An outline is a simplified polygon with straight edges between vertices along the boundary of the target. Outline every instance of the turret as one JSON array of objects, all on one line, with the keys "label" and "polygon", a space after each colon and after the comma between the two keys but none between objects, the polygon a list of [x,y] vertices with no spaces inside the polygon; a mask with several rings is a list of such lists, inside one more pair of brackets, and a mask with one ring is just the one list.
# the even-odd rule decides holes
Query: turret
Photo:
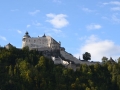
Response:
[{"label": "turret", "polygon": [[41,37],[46,37],[45,32],[44,35]]},{"label": "turret", "polygon": [[27,38],[31,38],[28,32],[27,31],[23,37],[22,42],[22,48],[26,46],[27,44],[26,40]]},{"label": "turret", "polygon": [[30,38],[30,36],[28,32],[27,31],[23,37],[23,42],[25,38]]},{"label": "turret", "polygon": [[61,42],[59,40],[60,48],[61,46]]},{"label": "turret", "polygon": [[11,44],[9,42],[5,47],[6,49],[10,49],[11,47],[15,47]]}]

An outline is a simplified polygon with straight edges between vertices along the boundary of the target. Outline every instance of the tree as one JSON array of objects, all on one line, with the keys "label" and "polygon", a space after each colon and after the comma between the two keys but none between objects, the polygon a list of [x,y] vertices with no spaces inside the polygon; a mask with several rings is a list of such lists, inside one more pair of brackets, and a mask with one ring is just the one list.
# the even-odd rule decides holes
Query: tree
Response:
[{"label": "tree", "polygon": [[84,55],[83,53],[83,59],[87,61],[90,60],[91,60],[91,54],[87,52],[86,51]]},{"label": "tree", "polygon": [[102,59],[102,63],[103,61],[104,63],[108,61],[108,58],[104,56]]}]

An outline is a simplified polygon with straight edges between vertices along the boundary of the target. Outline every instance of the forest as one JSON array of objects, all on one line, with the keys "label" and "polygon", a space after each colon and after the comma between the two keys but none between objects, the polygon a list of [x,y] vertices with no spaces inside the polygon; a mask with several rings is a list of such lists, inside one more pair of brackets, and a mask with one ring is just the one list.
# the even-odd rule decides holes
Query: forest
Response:
[{"label": "forest", "polygon": [[5,47],[0,47],[0,90],[120,90],[120,58],[118,58],[118,62],[110,62],[108,59],[104,57],[102,63],[103,64],[97,64],[88,66],[87,64],[79,65],[75,72],[73,70],[69,68],[65,68],[64,66],[60,65],[54,65],[54,63],[52,60],[45,57],[40,52],[33,50],[29,51],[29,49],[28,48],[18,49],[14,47],[12,47],[9,49],[3,48]]}]

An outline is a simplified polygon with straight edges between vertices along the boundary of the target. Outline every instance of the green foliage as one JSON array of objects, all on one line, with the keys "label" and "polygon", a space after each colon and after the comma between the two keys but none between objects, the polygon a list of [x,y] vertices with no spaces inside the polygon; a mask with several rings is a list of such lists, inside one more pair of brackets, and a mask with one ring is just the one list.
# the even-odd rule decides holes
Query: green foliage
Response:
[{"label": "green foliage", "polygon": [[1,47],[0,50],[0,90],[120,90],[120,58],[118,59],[118,63],[109,63],[107,58],[104,57],[103,60],[104,64],[98,64],[87,66],[89,65],[84,64],[79,66],[79,68],[75,71],[71,70],[73,69],[68,69],[61,65],[54,65],[53,61],[43,56],[37,51],[30,51],[26,48],[23,49],[23,50],[15,48],[10,48],[9,50]]},{"label": "green foliage", "polygon": [[108,61],[108,58],[104,56],[102,59],[102,62],[105,63]]},{"label": "green foliage", "polygon": [[91,60],[91,54],[87,52],[86,51],[84,55],[83,53],[83,59],[87,61],[90,60]]}]

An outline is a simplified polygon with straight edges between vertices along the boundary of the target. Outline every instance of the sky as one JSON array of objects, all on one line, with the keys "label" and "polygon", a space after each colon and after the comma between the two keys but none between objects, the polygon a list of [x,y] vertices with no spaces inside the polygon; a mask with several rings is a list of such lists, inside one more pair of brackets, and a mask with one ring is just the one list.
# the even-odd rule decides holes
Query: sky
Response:
[{"label": "sky", "polygon": [[35,37],[42,36],[44,33],[52,37],[57,41],[61,41],[61,47],[65,47],[66,51],[78,58],[78,57],[82,58],[83,53],[88,52],[91,54],[91,60],[94,61],[101,61],[102,57],[105,56],[109,58],[111,57],[115,60],[117,60],[120,56],[120,38],[119,40],[120,34],[120,1],[112,0],[0,0],[0,46],[4,46],[9,43],[19,48],[23,47],[22,46],[22,38],[24,35],[26,31],[28,31],[31,37]]}]

